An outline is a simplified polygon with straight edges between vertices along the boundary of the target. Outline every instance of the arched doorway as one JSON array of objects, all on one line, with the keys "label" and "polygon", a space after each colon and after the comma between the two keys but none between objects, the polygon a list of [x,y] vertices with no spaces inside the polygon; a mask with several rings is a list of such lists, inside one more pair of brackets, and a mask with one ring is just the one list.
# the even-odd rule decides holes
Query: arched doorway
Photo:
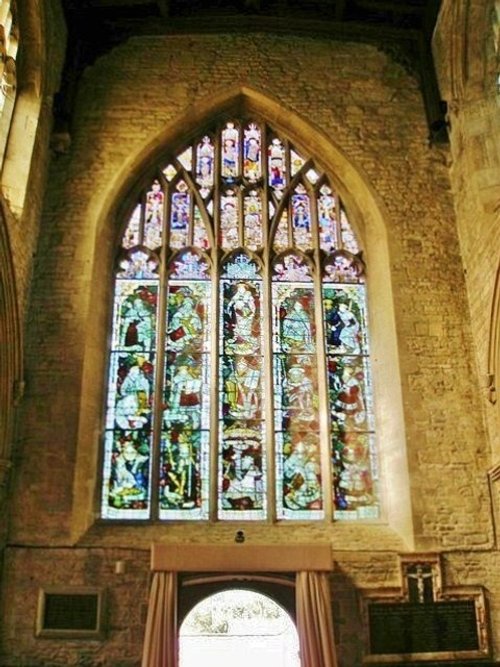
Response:
[{"label": "arched doorway", "polygon": [[251,667],[257,663],[262,667],[300,667],[299,642],[297,631],[291,616],[287,611],[270,597],[256,591],[239,588],[231,588],[211,595],[196,604],[186,616],[180,627],[179,636],[180,651],[179,660],[179,667],[194,667],[200,664],[223,666],[237,664],[241,667]]}]

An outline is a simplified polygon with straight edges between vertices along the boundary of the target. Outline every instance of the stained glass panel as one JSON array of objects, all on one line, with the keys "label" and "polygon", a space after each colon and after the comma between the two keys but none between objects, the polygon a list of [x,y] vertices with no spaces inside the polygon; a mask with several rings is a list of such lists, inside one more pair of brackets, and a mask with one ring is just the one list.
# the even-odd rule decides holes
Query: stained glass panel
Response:
[{"label": "stained glass panel", "polygon": [[223,249],[228,250],[235,249],[240,245],[239,232],[239,201],[237,196],[233,190],[228,190],[221,196],[220,225],[221,244]]},{"label": "stained glass panel", "polygon": [[172,181],[176,174],[177,174],[177,170],[175,168],[172,164],[169,164],[163,171],[163,173],[167,179],[167,181]]},{"label": "stained glass panel", "polygon": [[286,280],[287,276],[299,267],[304,268],[302,259],[289,254],[279,266],[281,270],[278,274],[275,267],[274,283],[272,287],[273,311],[273,371],[275,391],[275,412],[274,425],[276,437],[277,518],[310,520],[324,518],[321,466],[321,453],[319,431],[317,365],[316,356],[316,342],[314,316],[315,304],[314,288],[306,274],[300,283]]},{"label": "stained glass panel", "polygon": [[260,130],[255,123],[251,123],[244,129],[244,177],[252,183],[257,182],[262,176],[261,153],[261,135]]},{"label": "stained glass panel", "polygon": [[117,280],[115,292],[114,318],[110,364],[106,422],[103,505],[102,512],[105,518],[149,518],[150,491],[149,487],[153,392],[158,285],[154,281]]},{"label": "stained glass panel", "polygon": [[152,185],[151,190],[147,193],[146,200],[146,208],[144,234],[144,245],[150,249],[154,249],[160,246],[162,241],[163,212],[164,208],[164,194],[161,188],[159,181],[155,180]]},{"label": "stained glass panel", "polygon": [[197,248],[204,250],[208,249],[210,247],[207,229],[201,213],[199,208],[196,205],[194,208],[194,224],[193,241],[193,245]]},{"label": "stained glass panel", "polygon": [[177,158],[180,163],[187,171],[191,171],[192,167],[192,149],[193,148],[189,147],[179,154]]},{"label": "stained glass panel", "polygon": [[334,250],[337,246],[337,226],[336,205],[335,198],[331,190],[328,186],[324,185],[320,189],[320,194],[317,201],[318,209],[318,219],[320,242],[320,247],[327,252]]},{"label": "stained glass panel", "polygon": [[365,289],[363,284],[333,284],[325,283],[323,289],[324,312],[332,446],[333,494],[335,507],[334,518],[378,518],[379,513],[376,482],[377,476],[374,439],[374,423],[366,325]]},{"label": "stained glass panel", "polygon": [[298,173],[305,163],[305,159],[301,156],[294,150],[291,150],[290,153],[291,175],[294,176]]},{"label": "stained glass panel", "polygon": [[312,243],[310,205],[309,198],[303,185],[298,185],[291,198],[292,221],[294,246],[302,250],[306,250],[310,248]]},{"label": "stained glass panel", "polygon": [[196,182],[204,189],[208,189],[214,186],[214,170],[215,150],[210,137],[205,136],[202,141],[198,144],[196,153],[197,157],[196,166]]},{"label": "stained glass panel", "polygon": [[247,255],[240,253],[226,264],[221,282],[220,365],[220,440],[219,519],[264,519],[266,515],[265,490],[264,422],[262,318],[262,282],[258,274],[257,266]]},{"label": "stained glass panel", "polygon": [[177,191],[172,194],[171,204],[170,225],[170,246],[175,249],[185,247],[188,243],[188,237],[190,222],[190,206],[191,196],[185,181],[180,181],[176,188]]},{"label": "stained glass panel", "polygon": [[274,246],[275,250],[279,252],[287,249],[290,245],[289,235],[288,216],[288,212],[285,208],[281,215],[275,235],[274,240]]},{"label": "stained glass panel", "polygon": [[268,150],[268,158],[269,186],[274,190],[275,195],[286,187],[286,165],[285,150],[283,144],[280,139],[274,138],[271,143]]},{"label": "stained glass panel", "polygon": [[138,204],[134,209],[122,238],[122,247],[127,248],[131,248],[140,244],[140,224],[142,207]]},{"label": "stained glass panel", "polygon": [[263,242],[262,213],[262,207],[260,195],[255,191],[250,191],[244,200],[244,242],[246,247],[251,250],[255,250],[261,247]]},{"label": "stained glass panel", "polygon": [[342,244],[344,249],[345,249],[353,254],[359,253],[359,246],[355,235],[348,221],[345,211],[341,207],[340,211],[341,227]]},{"label": "stained glass panel", "polygon": [[234,123],[227,123],[226,127],[223,129],[221,139],[221,177],[228,182],[233,182],[240,173],[239,160],[239,130],[235,127]]},{"label": "stained glass panel", "polygon": [[209,428],[209,357],[210,287],[209,281],[181,280],[172,278],[169,285],[167,301],[167,322],[165,346],[165,382],[160,464],[160,518],[181,519],[193,519],[208,518],[208,480],[209,460],[208,456]]}]

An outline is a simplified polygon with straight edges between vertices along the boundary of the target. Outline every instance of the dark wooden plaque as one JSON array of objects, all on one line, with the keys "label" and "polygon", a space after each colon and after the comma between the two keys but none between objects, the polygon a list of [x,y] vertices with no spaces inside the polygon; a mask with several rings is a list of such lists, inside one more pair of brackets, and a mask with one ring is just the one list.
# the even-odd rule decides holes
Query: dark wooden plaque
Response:
[{"label": "dark wooden plaque", "polygon": [[422,604],[400,603],[369,603],[368,613],[370,640],[370,654],[375,655],[393,655],[466,651],[478,651],[480,647],[475,605],[474,600],[457,600],[453,601]]},{"label": "dark wooden plaque", "polygon": [[104,592],[101,588],[85,587],[51,587],[39,590],[36,630],[36,637],[63,638],[101,638],[103,634],[104,602]]}]

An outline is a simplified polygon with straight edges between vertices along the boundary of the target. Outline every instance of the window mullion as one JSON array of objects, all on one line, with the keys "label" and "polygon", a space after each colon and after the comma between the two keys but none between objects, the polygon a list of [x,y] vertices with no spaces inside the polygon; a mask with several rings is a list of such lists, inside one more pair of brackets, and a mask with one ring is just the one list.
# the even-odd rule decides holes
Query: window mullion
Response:
[{"label": "window mullion", "polygon": [[325,521],[329,523],[333,515],[332,496],[330,442],[329,438],[330,428],[327,365],[324,329],[322,282],[321,252],[319,246],[319,232],[317,210],[316,191],[309,190],[311,202],[311,213],[314,249],[315,274],[314,278],[316,298],[315,318],[316,336],[316,347],[318,378],[318,389],[320,432],[322,483],[325,517]]},{"label": "window mullion", "polygon": [[170,220],[171,202],[170,186],[167,184],[164,188],[165,193],[164,202],[164,214],[162,234],[163,242],[161,251],[160,270],[160,281],[158,315],[158,327],[156,359],[156,369],[154,389],[152,453],[151,496],[151,512],[153,520],[159,517],[159,492],[161,437],[163,416],[163,398],[165,374],[165,346],[168,279],[167,271],[169,258],[168,243],[168,221]]},{"label": "window mullion", "polygon": [[212,315],[211,338],[211,354],[210,427],[210,490],[209,513],[210,521],[217,521],[219,498],[219,464],[220,454],[219,435],[220,425],[219,421],[220,403],[220,386],[219,373],[220,361],[219,357],[220,351],[220,303],[219,294],[220,290],[219,281],[220,270],[219,263],[220,262],[218,241],[220,237],[219,229],[220,221],[220,198],[221,194],[220,179],[220,167],[221,155],[220,132],[216,132],[214,140],[215,155],[214,164],[213,214],[214,243],[212,247],[212,289],[211,293],[212,305],[211,311]]}]

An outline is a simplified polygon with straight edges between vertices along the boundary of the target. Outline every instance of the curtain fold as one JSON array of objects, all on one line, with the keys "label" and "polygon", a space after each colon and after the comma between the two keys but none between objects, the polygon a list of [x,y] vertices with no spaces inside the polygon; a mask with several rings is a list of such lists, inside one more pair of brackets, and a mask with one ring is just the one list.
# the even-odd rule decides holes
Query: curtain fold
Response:
[{"label": "curtain fold", "polygon": [[155,572],[153,578],[150,594],[143,652],[142,667],[178,667],[178,639],[177,616],[177,574],[173,572]]},{"label": "curtain fold", "polygon": [[303,571],[296,574],[296,601],[297,627],[299,636],[301,657],[301,667],[337,667],[334,642],[329,580],[328,573],[324,572]]}]

